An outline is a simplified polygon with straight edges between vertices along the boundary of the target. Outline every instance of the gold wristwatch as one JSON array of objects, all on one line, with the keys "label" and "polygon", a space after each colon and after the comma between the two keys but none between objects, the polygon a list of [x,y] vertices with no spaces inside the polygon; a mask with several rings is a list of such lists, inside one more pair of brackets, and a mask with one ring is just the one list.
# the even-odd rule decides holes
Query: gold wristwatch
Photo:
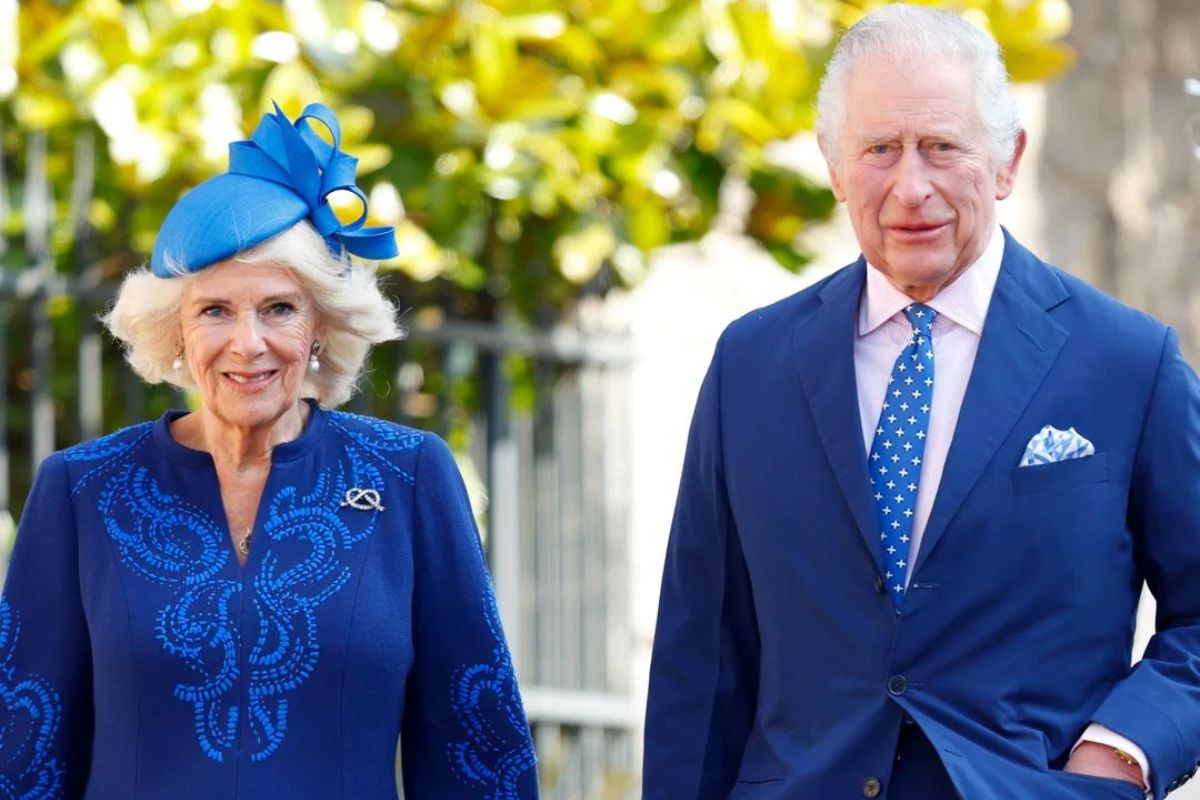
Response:
[{"label": "gold wristwatch", "polygon": [[1133,756],[1117,747],[1110,747],[1115,757],[1119,760],[1130,766],[1138,768],[1140,772],[1141,767],[1139,763]]}]

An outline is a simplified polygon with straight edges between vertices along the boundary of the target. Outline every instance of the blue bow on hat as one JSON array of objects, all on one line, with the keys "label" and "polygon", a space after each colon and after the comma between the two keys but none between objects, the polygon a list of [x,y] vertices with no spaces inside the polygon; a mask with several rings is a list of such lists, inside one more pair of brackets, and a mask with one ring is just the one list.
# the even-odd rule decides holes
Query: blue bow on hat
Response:
[{"label": "blue bow on hat", "polygon": [[[368,215],[367,198],[355,182],[358,159],[340,151],[341,128],[332,110],[321,103],[308,104],[293,125],[279,107],[265,115],[249,140],[230,143],[229,171],[204,181],[181,198],[169,212],[157,236],[151,262],[153,274],[164,279],[196,271],[229,258],[290,228],[304,218],[325,238],[330,251],[339,256],[345,251],[368,259],[384,259],[398,255],[393,227],[362,227]],[[326,199],[337,190],[349,191],[360,199],[363,208],[357,221],[341,224]],[[310,118],[324,124],[334,141],[330,145],[312,130]]]}]

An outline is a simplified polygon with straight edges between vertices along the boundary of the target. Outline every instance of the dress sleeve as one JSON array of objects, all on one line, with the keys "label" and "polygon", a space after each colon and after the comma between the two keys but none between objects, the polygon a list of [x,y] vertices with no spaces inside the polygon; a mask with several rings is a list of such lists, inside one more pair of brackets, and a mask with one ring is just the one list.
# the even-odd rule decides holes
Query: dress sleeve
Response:
[{"label": "dress sleeve", "polygon": [[501,627],[496,602],[465,488],[450,451],[440,439],[429,434],[422,445],[416,476],[414,520],[414,584],[412,601],[414,662],[408,681],[401,739],[403,780],[406,796],[414,798],[536,798],[538,791],[534,750],[508,648]]},{"label": "dress sleeve", "polygon": [[38,471],[19,525],[0,606],[0,796],[71,800],[82,798],[88,775],[93,727],[90,646],[82,605],[76,527],[65,464],[60,454],[51,455]]}]

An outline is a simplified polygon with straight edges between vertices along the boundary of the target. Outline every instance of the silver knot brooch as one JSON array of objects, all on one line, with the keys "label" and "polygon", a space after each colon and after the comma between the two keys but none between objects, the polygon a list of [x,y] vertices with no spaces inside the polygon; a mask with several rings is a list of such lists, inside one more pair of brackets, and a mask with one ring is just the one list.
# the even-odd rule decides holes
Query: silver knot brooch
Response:
[{"label": "silver knot brooch", "polygon": [[352,487],[346,491],[344,498],[339,507],[348,507],[358,510],[368,511],[370,510],[381,511],[385,510],[381,502],[381,496],[379,491],[369,488]]}]

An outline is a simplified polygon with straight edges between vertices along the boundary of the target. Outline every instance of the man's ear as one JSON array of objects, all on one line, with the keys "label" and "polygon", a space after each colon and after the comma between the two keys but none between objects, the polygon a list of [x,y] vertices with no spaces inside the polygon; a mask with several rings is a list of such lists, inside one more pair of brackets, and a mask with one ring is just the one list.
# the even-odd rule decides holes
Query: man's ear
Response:
[{"label": "man's ear", "polygon": [[1004,200],[1012,193],[1022,157],[1027,144],[1027,133],[1023,128],[1017,136],[1012,157],[1008,163],[999,168],[996,178],[996,200]]},{"label": "man's ear", "polygon": [[846,198],[844,193],[841,179],[837,170],[832,164],[827,162],[830,176],[830,182],[833,193],[836,199],[840,202],[844,202]]},{"label": "man's ear", "polygon": [[818,135],[818,145],[821,152],[824,157],[830,177],[830,182],[833,193],[836,199],[841,202],[845,202],[845,196],[840,175],[830,155],[830,151],[827,143]]}]

